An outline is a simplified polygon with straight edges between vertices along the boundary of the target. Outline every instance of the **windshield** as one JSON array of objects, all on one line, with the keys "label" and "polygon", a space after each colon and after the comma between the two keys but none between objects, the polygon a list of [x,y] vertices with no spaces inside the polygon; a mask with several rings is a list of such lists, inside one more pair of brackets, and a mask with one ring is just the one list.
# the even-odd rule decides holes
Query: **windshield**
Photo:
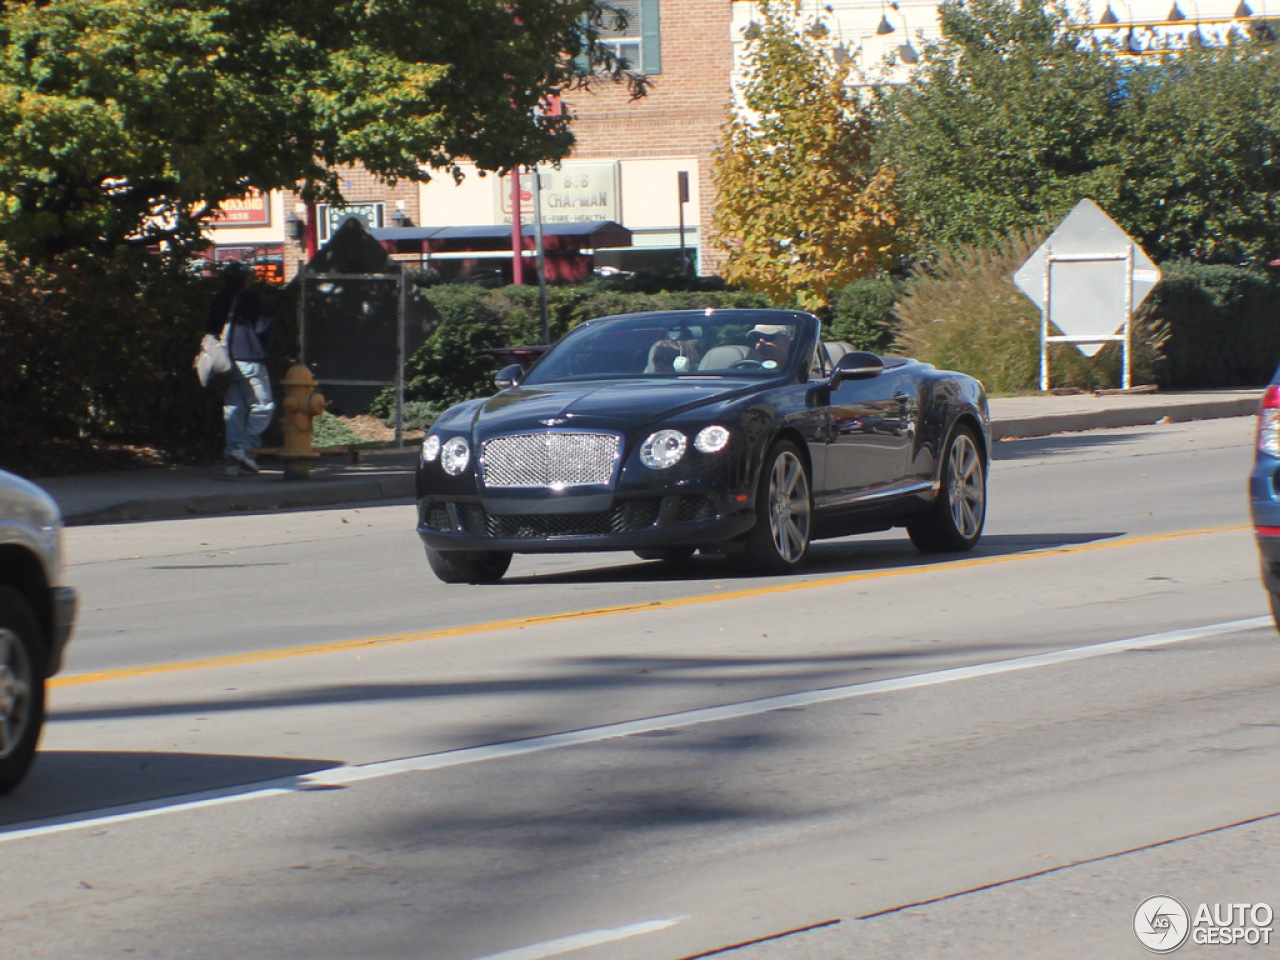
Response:
[{"label": "windshield", "polygon": [[755,310],[720,310],[638,314],[590,321],[574,330],[547,353],[532,370],[524,383],[533,384],[569,380],[634,378],[737,377],[760,378],[777,376],[795,368],[800,352],[812,352],[818,321],[810,315],[785,311]]}]

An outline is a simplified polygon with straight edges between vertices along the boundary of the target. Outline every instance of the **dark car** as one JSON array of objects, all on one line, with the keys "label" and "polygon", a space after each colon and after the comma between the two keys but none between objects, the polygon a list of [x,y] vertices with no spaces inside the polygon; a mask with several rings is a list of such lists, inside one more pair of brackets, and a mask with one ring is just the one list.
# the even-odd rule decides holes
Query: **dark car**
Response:
[{"label": "dark car", "polygon": [[1280,630],[1280,368],[1263,395],[1258,417],[1254,463],[1249,482],[1251,513],[1261,560],[1263,584],[1268,591],[1273,618]]},{"label": "dark car", "polygon": [[455,405],[441,415],[426,435],[417,472],[418,527],[432,570],[445,582],[497,582],[515,553],[632,550],[642,558],[679,560],[699,551],[732,555],[753,573],[785,573],[800,569],[812,540],[905,526],[915,546],[926,552],[965,551],[977,542],[984,523],[990,434],[987,400],[980,381],[906,358],[875,356],[821,340],[818,318],[793,310],[708,310],[629,314],[590,320],[575,328],[526,371],[514,364],[497,374],[501,393]]}]

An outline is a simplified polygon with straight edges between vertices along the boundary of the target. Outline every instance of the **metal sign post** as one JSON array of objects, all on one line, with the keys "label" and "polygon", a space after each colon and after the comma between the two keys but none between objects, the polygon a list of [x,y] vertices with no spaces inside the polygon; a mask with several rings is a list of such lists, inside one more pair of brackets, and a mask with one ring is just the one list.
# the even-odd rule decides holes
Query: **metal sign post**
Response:
[{"label": "metal sign post", "polygon": [[[1131,333],[1133,276],[1134,265],[1133,244],[1123,254],[1099,254],[1085,253],[1056,255],[1049,248],[1045,259],[1046,267],[1044,275],[1044,303],[1041,314],[1040,389],[1047,392],[1050,384],[1048,346],[1051,342],[1072,343],[1083,350],[1083,345],[1097,344],[1102,345],[1108,342],[1122,342],[1123,357],[1122,388],[1128,390],[1132,386],[1131,363],[1132,338]],[[1124,318],[1120,333],[1108,335],[1050,335],[1054,300],[1052,287],[1053,265],[1057,263],[1101,263],[1122,261],[1125,270],[1122,309]]]}]

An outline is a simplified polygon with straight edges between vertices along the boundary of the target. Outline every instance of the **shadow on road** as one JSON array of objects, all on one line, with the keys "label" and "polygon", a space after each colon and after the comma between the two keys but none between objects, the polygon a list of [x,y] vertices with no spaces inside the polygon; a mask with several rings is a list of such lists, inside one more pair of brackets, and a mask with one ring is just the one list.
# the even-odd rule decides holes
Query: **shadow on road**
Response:
[{"label": "shadow on road", "polygon": [[[1123,531],[1098,532],[985,535],[973,551],[954,554],[921,554],[911,543],[904,531],[873,539],[863,536],[812,543],[808,560],[798,578],[818,574],[850,574],[865,571],[931,566],[961,562],[975,558],[995,557],[1057,549],[1115,539],[1125,536]],[[489,589],[528,585],[685,581],[724,581],[736,578],[742,586],[766,586],[786,579],[751,576],[740,571],[732,558],[718,555],[698,556],[682,561],[645,561],[625,562],[615,566],[591,567],[582,570],[520,576],[509,575]]]},{"label": "shadow on road", "polygon": [[27,779],[10,794],[0,799],[0,837],[10,827],[92,810],[96,810],[303,775],[338,765],[330,760],[151,752],[117,752],[41,751]]},{"label": "shadow on road", "polygon": [[1096,448],[1123,447],[1139,443],[1152,436],[1152,432],[1119,432],[1112,430],[1100,430],[1090,432],[1052,435],[1047,437],[1022,439],[1013,438],[993,444],[991,452],[993,461],[1012,461],[1075,453]]}]

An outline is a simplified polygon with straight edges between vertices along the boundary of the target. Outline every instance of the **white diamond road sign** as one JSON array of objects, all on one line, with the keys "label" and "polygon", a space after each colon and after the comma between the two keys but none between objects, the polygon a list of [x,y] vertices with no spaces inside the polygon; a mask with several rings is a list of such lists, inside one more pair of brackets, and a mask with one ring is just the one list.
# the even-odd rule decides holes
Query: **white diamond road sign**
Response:
[{"label": "white diamond road sign", "polygon": [[[1094,356],[1107,341],[1128,340],[1126,326],[1132,314],[1160,280],[1161,272],[1133,240],[1093,200],[1083,199],[1014,275],[1014,283],[1038,306],[1046,320],[1065,335],[1048,339],[1075,343],[1084,355]],[[1116,336],[1124,328],[1126,335]]]}]

